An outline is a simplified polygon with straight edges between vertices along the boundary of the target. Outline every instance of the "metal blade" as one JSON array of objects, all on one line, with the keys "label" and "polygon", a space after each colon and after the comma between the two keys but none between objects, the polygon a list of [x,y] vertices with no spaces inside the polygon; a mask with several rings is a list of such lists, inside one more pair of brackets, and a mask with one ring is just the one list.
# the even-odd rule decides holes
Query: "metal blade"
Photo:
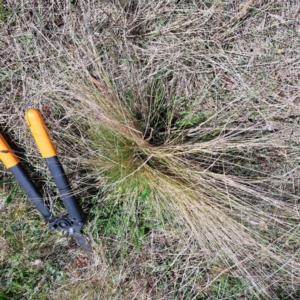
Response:
[{"label": "metal blade", "polygon": [[93,254],[94,254],[93,250],[91,246],[87,241],[85,237],[81,233],[75,232],[74,231],[71,235],[74,239],[87,254],[90,258],[93,258]]}]

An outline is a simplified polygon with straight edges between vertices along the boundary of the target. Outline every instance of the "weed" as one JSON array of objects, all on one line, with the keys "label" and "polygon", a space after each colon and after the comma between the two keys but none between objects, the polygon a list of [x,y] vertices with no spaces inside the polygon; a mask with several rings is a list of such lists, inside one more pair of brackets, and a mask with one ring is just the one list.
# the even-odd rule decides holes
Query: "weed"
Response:
[{"label": "weed", "polygon": [[[12,214],[13,221],[5,219],[2,228],[11,228],[2,234],[6,243],[16,250],[8,264],[3,264],[5,283],[9,280],[8,273],[15,280],[2,293],[20,295],[24,292],[22,285],[28,280],[29,297],[36,297],[34,287],[41,279],[50,283],[41,287],[40,297],[48,291],[54,298],[80,298],[149,299],[237,298],[242,296],[278,299],[297,292],[293,282],[299,281],[297,192],[299,188],[297,120],[299,113],[297,63],[299,56],[297,51],[298,31],[294,4],[269,1],[235,3],[228,1],[167,1],[142,1],[117,2],[105,1],[85,4],[74,1],[49,6],[38,3],[39,10],[37,15],[33,3],[22,3],[17,13],[3,19],[3,4],[0,9],[3,26],[1,38],[5,46],[1,88],[0,119],[20,147],[30,153],[23,158],[31,164],[37,154],[24,129],[23,112],[31,106],[39,107],[51,125],[51,132],[74,187],[74,194],[79,195],[87,216],[85,232],[92,239],[97,259],[89,265],[83,258],[75,257],[71,244],[63,256],[59,243],[67,244],[64,237],[43,232],[35,214],[23,216]],[[44,274],[41,269],[27,264],[18,271],[19,263],[40,255],[45,259]],[[36,165],[45,181],[44,192],[50,196],[52,187],[38,159]],[[43,248],[51,248],[50,255],[43,255],[37,248],[39,241],[36,236],[42,233],[45,241]],[[5,3],[5,13],[13,11],[13,5]],[[62,210],[58,203],[51,201],[54,210]],[[29,256],[19,256],[21,247]],[[13,211],[14,199],[6,209]],[[18,194],[11,194],[7,199],[18,198]]]}]

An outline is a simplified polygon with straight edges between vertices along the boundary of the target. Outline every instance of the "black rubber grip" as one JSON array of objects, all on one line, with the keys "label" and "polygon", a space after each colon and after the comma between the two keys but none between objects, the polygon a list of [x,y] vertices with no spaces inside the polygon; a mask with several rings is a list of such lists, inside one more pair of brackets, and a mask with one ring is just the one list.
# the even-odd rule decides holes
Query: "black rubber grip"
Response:
[{"label": "black rubber grip", "polygon": [[76,222],[82,222],[82,214],[76,199],[72,194],[71,190],[70,185],[64,171],[62,166],[57,156],[54,156],[49,158],[45,158],[45,160],[52,176],[61,196],[65,206],[68,212],[69,218],[70,219]]},{"label": "black rubber grip", "polygon": [[44,202],[44,201],[40,193],[30,179],[26,171],[22,166],[20,163],[10,168],[9,169],[26,193],[43,217],[47,220],[51,217],[51,213]]}]

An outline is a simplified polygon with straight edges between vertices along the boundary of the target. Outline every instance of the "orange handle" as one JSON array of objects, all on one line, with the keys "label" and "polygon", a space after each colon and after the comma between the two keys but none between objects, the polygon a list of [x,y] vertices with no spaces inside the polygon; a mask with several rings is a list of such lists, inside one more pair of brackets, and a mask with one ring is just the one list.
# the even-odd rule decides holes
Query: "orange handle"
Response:
[{"label": "orange handle", "polygon": [[8,169],[16,165],[20,162],[18,158],[16,156],[13,151],[4,138],[0,133],[0,158],[4,164]]},{"label": "orange handle", "polygon": [[25,116],[27,124],[29,127],[35,140],[38,147],[43,158],[47,158],[52,157],[57,155],[57,152],[52,142],[47,130],[42,116],[38,109],[31,109],[27,111]]}]

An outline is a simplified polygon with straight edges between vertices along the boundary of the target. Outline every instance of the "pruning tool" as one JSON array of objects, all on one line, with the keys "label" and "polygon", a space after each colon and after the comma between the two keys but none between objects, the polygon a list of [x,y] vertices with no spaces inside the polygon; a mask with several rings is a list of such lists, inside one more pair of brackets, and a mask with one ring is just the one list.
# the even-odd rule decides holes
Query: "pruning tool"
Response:
[{"label": "pruning tool", "polygon": [[6,167],[11,172],[43,217],[51,230],[62,230],[68,232],[87,254],[92,258],[93,256],[93,252],[92,248],[85,238],[81,233],[81,229],[83,225],[83,218],[81,210],[76,199],[73,195],[68,180],[61,164],[57,156],[57,152],[55,146],[54,146],[46,128],[45,123],[41,114],[37,109],[31,109],[26,112],[25,118],[41,154],[47,165],[58,189],[68,214],[58,217],[53,217],[51,212],[45,203],[41,194],[38,190],[21,164],[20,161],[2,135],[0,133],[0,158]]}]

